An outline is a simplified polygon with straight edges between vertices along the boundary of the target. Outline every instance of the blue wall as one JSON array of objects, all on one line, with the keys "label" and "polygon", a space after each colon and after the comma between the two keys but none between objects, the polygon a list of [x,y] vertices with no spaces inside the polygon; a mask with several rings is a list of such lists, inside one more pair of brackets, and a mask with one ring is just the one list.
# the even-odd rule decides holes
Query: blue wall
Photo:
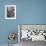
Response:
[{"label": "blue wall", "polygon": [[[17,33],[18,32],[17,28],[17,24],[46,24],[46,0],[0,0],[0,43],[8,43],[8,41],[7,37],[9,33],[10,32],[15,31]],[[14,5],[15,3],[16,7],[16,20],[6,20],[5,17],[5,5],[11,5],[9,4]],[[16,41],[17,43],[17,40]]]},{"label": "blue wall", "polygon": [[22,23],[27,24],[46,24],[46,0],[21,0],[20,2],[20,0],[16,2],[17,6],[17,23],[19,23],[24,24]]}]

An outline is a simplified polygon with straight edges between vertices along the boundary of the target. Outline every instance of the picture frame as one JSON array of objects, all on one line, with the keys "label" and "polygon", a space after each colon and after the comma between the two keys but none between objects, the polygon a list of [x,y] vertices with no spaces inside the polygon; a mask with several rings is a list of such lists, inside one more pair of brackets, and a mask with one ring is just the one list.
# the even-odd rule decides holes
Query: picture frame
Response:
[{"label": "picture frame", "polygon": [[[18,42],[21,42],[21,40],[26,40],[37,41],[46,41],[46,24],[18,24]],[[27,32],[26,36],[29,36],[26,38],[24,37],[25,35],[23,35],[25,30],[26,32],[28,29],[28,32]],[[22,32],[23,32],[23,33],[22,34]],[[27,35],[27,34],[28,34],[29,35]],[[23,39],[21,39],[21,38],[22,38]]]},{"label": "picture frame", "polygon": [[16,5],[5,5],[5,19],[16,19]]}]

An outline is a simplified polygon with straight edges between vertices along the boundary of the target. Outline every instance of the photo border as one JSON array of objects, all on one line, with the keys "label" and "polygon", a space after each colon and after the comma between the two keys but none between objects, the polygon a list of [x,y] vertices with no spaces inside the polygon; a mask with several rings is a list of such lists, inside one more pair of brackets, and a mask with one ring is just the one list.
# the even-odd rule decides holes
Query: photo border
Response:
[{"label": "photo border", "polygon": [[[5,19],[16,19],[16,5],[5,5]],[[7,7],[15,7],[15,17],[13,18],[14,17],[8,18],[7,15]]]}]

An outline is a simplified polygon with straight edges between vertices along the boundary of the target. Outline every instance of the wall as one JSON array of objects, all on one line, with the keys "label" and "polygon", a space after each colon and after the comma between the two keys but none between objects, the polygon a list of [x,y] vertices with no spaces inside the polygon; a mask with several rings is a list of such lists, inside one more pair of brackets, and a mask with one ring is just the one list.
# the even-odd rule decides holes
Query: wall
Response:
[{"label": "wall", "polygon": [[17,7],[17,23],[22,24],[46,24],[46,0],[20,0],[18,1],[19,0],[16,1]]},{"label": "wall", "polygon": [[[46,24],[46,0],[0,0],[0,44],[3,43],[8,43],[8,41],[7,37],[9,33],[9,32],[13,31],[18,32],[17,28],[17,24]],[[5,20],[5,5],[7,5],[8,4],[13,4],[11,5],[16,4],[16,20]],[[16,42],[17,42],[17,41],[16,40]]]},{"label": "wall", "polygon": [[[9,33],[12,32],[16,32],[16,36],[18,31],[17,30],[17,20],[6,20],[5,17],[5,5],[11,5],[9,4],[14,5],[15,4],[16,6],[16,0],[0,0],[0,44],[7,44],[9,42],[8,37]],[[17,37],[15,42],[17,43],[18,42],[17,39]]]}]

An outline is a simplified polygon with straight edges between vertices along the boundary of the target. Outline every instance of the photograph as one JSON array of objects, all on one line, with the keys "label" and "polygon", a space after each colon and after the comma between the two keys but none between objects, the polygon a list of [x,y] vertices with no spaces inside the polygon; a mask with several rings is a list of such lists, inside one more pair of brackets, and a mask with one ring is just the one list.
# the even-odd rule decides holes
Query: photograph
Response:
[{"label": "photograph", "polygon": [[33,42],[37,42],[35,41],[39,42],[42,41],[46,41],[46,25],[38,25],[34,24],[36,25],[32,24],[33,25],[29,24],[19,24],[18,27],[18,40],[20,44],[20,46],[24,46],[28,44],[28,46],[31,46],[32,41]]},{"label": "photograph", "polygon": [[5,5],[5,19],[16,19],[16,5]]}]

